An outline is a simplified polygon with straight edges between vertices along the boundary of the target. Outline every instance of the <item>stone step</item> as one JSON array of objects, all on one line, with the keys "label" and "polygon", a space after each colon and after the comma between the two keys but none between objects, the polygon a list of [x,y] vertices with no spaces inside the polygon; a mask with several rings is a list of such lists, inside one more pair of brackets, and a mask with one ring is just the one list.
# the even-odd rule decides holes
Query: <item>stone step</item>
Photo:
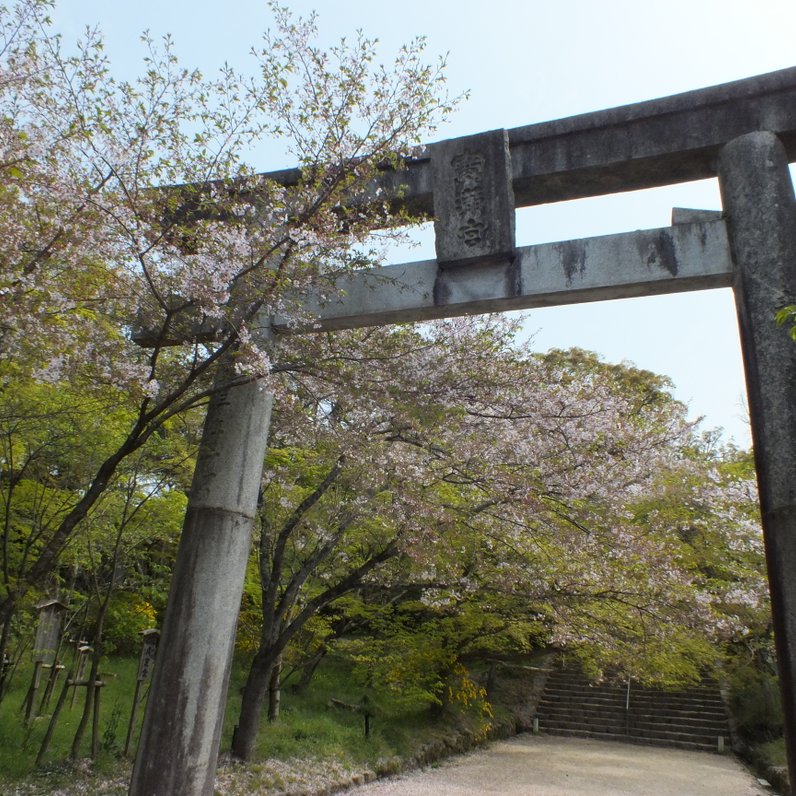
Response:
[{"label": "stone step", "polygon": [[544,719],[539,716],[539,727],[542,732],[550,728],[560,730],[574,730],[587,729],[591,731],[621,735],[629,735],[650,740],[665,740],[690,742],[708,744],[716,744],[719,736],[727,738],[729,733],[720,731],[716,732],[701,731],[696,732],[686,728],[672,728],[650,727],[644,728],[636,726],[631,723],[626,727],[624,723],[618,723],[603,721],[596,721],[586,725],[576,720],[554,719]]},{"label": "stone step", "polygon": [[603,740],[613,740],[628,743],[633,743],[644,745],[666,746],[697,751],[706,751],[713,752],[718,751],[718,740],[714,743],[709,744],[689,741],[659,741],[618,734],[593,732],[588,730],[563,730],[549,729],[544,731],[544,734],[558,736],[591,738]]},{"label": "stone step", "polygon": [[[712,705],[708,706],[686,702],[675,704],[663,702],[657,703],[652,701],[638,702],[630,701],[630,711],[641,713],[651,713],[665,715],[695,715],[715,717],[726,717],[726,712],[723,705]],[[554,694],[545,693],[540,703],[551,705],[570,706],[574,709],[590,709],[617,710],[626,711],[626,700],[611,700],[594,697],[578,699],[566,699]]]},{"label": "stone step", "polygon": [[[548,674],[547,681],[565,683],[576,685],[586,685],[592,687],[626,688],[627,680],[613,680],[591,681],[582,675],[563,674],[557,670],[553,670]],[[717,681],[708,679],[703,681],[701,685],[691,685],[676,689],[675,693],[697,694],[702,693],[710,693],[719,687]],[[636,681],[631,681],[631,689],[656,693],[667,690],[659,687],[649,686],[641,684]]]},{"label": "stone step", "polygon": [[[630,700],[643,703],[652,702],[665,702],[673,704],[695,704],[723,706],[723,701],[717,693],[709,694],[708,693],[691,695],[677,692],[653,691],[640,691],[631,689]],[[555,694],[563,698],[600,698],[620,700],[624,702],[627,698],[627,690],[623,689],[582,685],[578,687],[562,687],[558,684],[548,682],[545,687],[545,693],[551,695]]]},{"label": "stone step", "polygon": [[[713,709],[707,710],[702,709],[698,706],[684,706],[670,707],[650,705],[640,705],[631,703],[629,707],[630,712],[640,715],[649,715],[717,718],[726,719],[726,711]],[[589,702],[578,702],[550,699],[544,696],[538,704],[553,708],[562,708],[577,711],[586,711],[592,713],[598,711],[627,713],[626,704],[606,703],[597,701]]]},{"label": "stone step", "polygon": [[555,725],[580,726],[586,729],[593,727],[605,728],[610,727],[623,732],[627,730],[634,731],[647,735],[657,733],[673,733],[700,736],[728,735],[728,725],[702,726],[697,727],[679,724],[660,724],[652,722],[641,722],[633,721],[632,718],[621,719],[617,717],[594,717],[588,722],[574,716],[550,715],[537,715],[540,724]]},{"label": "stone step", "polygon": [[625,683],[591,684],[582,676],[568,672],[555,671],[549,676],[537,709],[540,731],[550,733],[602,738],[716,751],[719,747],[719,737],[725,744],[729,739],[729,727],[725,708],[716,685],[693,687],[676,693],[631,685],[629,712],[627,708],[628,691]]},{"label": "stone step", "polygon": [[[694,694],[688,694],[679,692],[659,691],[644,691],[631,689],[630,693],[631,697],[641,700],[656,699],[668,699],[678,701],[720,702],[721,698],[718,692]],[[565,694],[569,693],[586,695],[591,694],[600,694],[608,696],[619,696],[626,697],[628,689],[584,685],[574,686],[547,682],[546,689],[552,692]]]},{"label": "stone step", "polygon": [[650,725],[691,727],[695,729],[707,728],[712,729],[726,728],[728,724],[726,715],[713,717],[696,714],[663,714],[634,711],[606,711],[595,708],[578,708],[540,702],[537,709],[538,716],[580,719],[582,721],[605,717],[623,723],[628,720],[637,725]]}]

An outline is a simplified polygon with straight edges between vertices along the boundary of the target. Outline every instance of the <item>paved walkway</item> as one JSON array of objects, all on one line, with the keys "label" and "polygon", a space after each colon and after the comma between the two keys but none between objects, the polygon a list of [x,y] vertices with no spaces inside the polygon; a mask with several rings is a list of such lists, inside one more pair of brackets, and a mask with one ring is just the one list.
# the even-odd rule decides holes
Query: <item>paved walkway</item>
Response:
[{"label": "paved walkway", "polygon": [[524,735],[505,742],[494,743],[487,749],[446,762],[435,768],[349,790],[352,796],[386,795],[407,796],[477,796],[492,794],[507,796],[745,796],[773,795],[773,791],[763,786],[732,756],[592,740]]}]

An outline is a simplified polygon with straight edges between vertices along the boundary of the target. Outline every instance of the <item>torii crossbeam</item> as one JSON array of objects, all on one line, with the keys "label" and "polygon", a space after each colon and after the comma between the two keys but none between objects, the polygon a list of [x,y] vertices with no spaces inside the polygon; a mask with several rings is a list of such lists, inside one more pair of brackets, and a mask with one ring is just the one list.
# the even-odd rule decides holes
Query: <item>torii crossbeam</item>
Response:
[{"label": "torii crossbeam", "polygon": [[[495,131],[430,145],[427,156],[408,163],[406,171],[384,171],[375,186],[411,210],[435,214],[437,260],[364,270],[342,277],[345,298],[321,304],[311,296],[302,298],[316,328],[333,329],[725,286],[734,288],[747,379],[793,795],[796,791],[796,344],[773,322],[776,310],[796,301],[796,203],[787,163],[796,159],[796,72],[796,68],[662,99],[505,131]],[[268,430],[270,397],[253,384],[216,395],[209,409],[181,541],[154,679],[130,791],[135,796],[212,795],[235,629]],[[694,180],[719,176],[724,214],[682,214],[670,228],[518,248],[514,244],[513,208]],[[298,170],[267,175],[286,185],[298,182]],[[263,318],[261,335],[280,325],[279,318]]]}]

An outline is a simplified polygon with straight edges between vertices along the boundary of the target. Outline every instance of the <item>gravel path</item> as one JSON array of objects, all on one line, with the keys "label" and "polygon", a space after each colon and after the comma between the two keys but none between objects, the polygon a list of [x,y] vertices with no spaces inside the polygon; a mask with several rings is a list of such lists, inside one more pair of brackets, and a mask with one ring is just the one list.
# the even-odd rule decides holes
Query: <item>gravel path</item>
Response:
[{"label": "gravel path", "polygon": [[483,794],[499,794],[503,796],[663,796],[757,796],[771,793],[732,756],[591,740],[524,735],[508,741],[494,743],[487,749],[449,761],[437,767],[407,775],[377,782],[347,791],[354,796],[368,796],[372,794],[394,794],[398,796],[479,796]]}]

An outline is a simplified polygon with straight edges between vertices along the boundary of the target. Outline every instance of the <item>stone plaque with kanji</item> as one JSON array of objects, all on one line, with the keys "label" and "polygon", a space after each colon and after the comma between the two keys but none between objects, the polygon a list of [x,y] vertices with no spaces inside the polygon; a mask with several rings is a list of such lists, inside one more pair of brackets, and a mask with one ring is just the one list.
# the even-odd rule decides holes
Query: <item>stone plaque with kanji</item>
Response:
[{"label": "stone plaque with kanji", "polygon": [[452,265],[479,260],[501,260],[513,257],[515,245],[514,202],[508,136],[506,130],[496,130],[476,135],[441,142],[431,146],[431,161],[434,191],[434,211],[437,261],[442,265]]}]

